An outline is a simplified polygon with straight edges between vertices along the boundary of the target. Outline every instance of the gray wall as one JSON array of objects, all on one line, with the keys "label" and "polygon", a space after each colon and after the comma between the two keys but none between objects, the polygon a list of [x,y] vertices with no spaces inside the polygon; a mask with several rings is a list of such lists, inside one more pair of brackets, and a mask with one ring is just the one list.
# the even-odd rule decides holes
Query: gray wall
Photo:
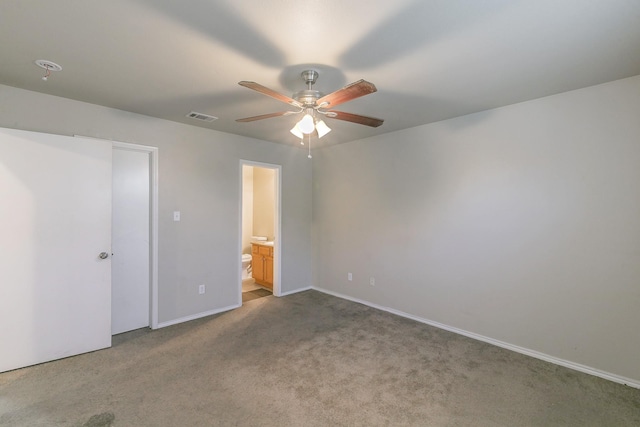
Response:
[{"label": "gray wall", "polygon": [[[640,382],[640,333],[640,116],[640,76],[319,150],[314,154],[314,286],[475,334]],[[353,273],[353,282],[347,282],[347,272]],[[369,277],[375,277],[375,286],[369,285]]]},{"label": "gray wall", "polygon": [[[639,304],[640,300],[640,152],[640,76],[611,83],[315,151],[313,163],[314,286],[359,299],[640,382]],[[282,292],[308,287],[311,282],[311,168],[303,150],[198,128],[0,85],[0,126],[65,135],[78,134],[160,147],[160,322],[166,322],[236,304],[239,225],[240,159],[282,165]],[[197,296],[198,283],[208,283],[206,296]],[[182,211],[182,222],[172,222],[172,211]],[[374,288],[368,284],[370,275],[377,279]],[[347,272],[353,272],[353,282],[347,282]]]},{"label": "gray wall", "polygon": [[[286,293],[311,286],[311,167],[304,151],[296,148],[152,118],[117,110],[0,85],[0,126],[10,128],[64,135],[81,135],[159,147],[159,322],[164,323],[238,304],[240,239],[240,159],[282,165],[282,253],[281,292]],[[181,211],[181,222],[173,222],[171,213],[176,210]],[[207,284],[207,294],[198,296],[198,284]]]}]

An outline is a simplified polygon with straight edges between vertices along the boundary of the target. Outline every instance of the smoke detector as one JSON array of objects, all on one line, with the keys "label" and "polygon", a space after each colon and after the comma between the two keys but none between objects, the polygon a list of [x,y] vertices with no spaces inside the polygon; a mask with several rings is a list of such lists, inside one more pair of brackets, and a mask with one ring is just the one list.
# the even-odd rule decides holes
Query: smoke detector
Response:
[{"label": "smoke detector", "polygon": [[49,76],[52,71],[61,71],[62,67],[59,65],[51,61],[40,59],[35,61],[35,64],[42,68],[46,70],[45,74],[42,78],[42,80],[47,81]]},{"label": "smoke detector", "polygon": [[51,61],[41,59],[35,61],[35,64],[42,68],[46,70],[53,71],[61,71],[62,67],[59,65]]}]

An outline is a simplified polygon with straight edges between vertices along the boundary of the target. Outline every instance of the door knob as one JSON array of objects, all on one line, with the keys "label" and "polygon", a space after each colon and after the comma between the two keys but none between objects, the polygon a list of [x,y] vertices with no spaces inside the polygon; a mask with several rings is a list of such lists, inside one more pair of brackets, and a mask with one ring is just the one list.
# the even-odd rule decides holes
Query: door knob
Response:
[{"label": "door knob", "polygon": [[106,252],[102,252],[99,254],[99,258],[102,259],[104,259],[108,258],[109,254]]}]

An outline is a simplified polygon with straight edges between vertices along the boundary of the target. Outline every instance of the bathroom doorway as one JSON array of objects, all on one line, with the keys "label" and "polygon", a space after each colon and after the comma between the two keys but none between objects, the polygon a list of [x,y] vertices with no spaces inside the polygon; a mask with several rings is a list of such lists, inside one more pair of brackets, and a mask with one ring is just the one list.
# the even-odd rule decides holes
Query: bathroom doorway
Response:
[{"label": "bathroom doorway", "polygon": [[242,303],[271,295],[280,296],[280,208],[281,204],[280,193],[280,176],[281,166],[247,161],[241,161],[241,201],[240,264],[239,296]]}]

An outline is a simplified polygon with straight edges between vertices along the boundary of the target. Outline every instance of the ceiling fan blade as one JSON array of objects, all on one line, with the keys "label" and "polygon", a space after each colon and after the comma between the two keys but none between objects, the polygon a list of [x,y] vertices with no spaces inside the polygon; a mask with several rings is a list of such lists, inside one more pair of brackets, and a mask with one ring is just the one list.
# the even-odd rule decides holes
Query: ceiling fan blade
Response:
[{"label": "ceiling fan blade", "polygon": [[257,116],[248,117],[246,118],[236,119],[237,122],[249,122],[254,121],[271,118],[274,117],[284,116],[293,114],[297,114],[297,112],[291,111],[282,111],[284,112],[279,112],[266,114]]},{"label": "ceiling fan blade", "polygon": [[373,127],[378,127],[384,123],[384,120],[371,117],[338,111],[327,111],[327,117],[340,120],[347,121],[368,126]]},{"label": "ceiling fan blade", "polygon": [[317,105],[321,108],[332,108],[338,105],[360,97],[378,91],[374,84],[364,80],[360,80],[344,87],[317,100]]},{"label": "ceiling fan blade", "polygon": [[240,81],[238,84],[261,93],[268,96],[285,103],[292,105],[296,107],[302,107],[302,104],[292,98],[277,92],[259,84],[255,82],[247,81]]}]

